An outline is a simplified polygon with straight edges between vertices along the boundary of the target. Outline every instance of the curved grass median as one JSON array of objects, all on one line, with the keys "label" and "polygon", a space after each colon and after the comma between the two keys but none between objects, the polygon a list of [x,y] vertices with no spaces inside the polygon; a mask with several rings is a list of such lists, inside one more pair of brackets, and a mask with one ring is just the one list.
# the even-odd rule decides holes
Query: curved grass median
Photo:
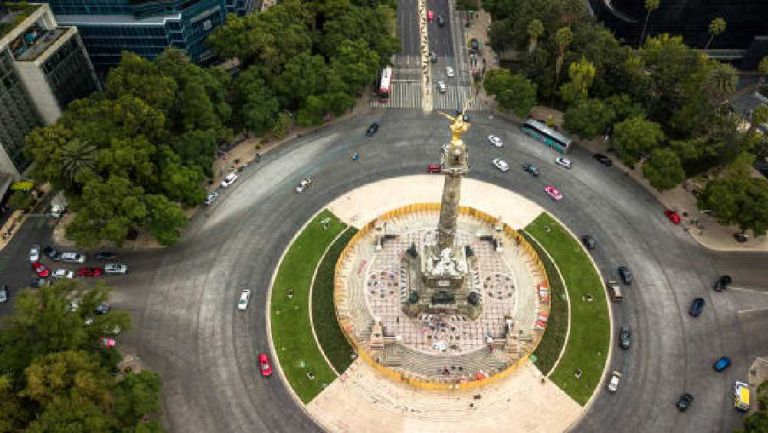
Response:
[{"label": "curved grass median", "polygon": [[[549,378],[582,406],[587,402],[600,382],[608,353],[610,341],[610,326],[608,309],[602,280],[584,250],[570,233],[548,214],[543,213],[524,229],[545,249],[556,263],[562,275],[570,301],[571,313],[570,331],[562,357]],[[579,370],[581,375],[577,377]]]},{"label": "curved grass median", "polygon": [[336,375],[327,363],[316,342],[311,328],[309,305],[309,294],[313,275],[327,247],[347,226],[327,210],[323,210],[309,223],[290,246],[281,263],[272,288],[270,309],[271,331],[274,347],[280,362],[280,366],[290,385],[304,403],[308,402],[322,391],[324,387],[336,379]]}]

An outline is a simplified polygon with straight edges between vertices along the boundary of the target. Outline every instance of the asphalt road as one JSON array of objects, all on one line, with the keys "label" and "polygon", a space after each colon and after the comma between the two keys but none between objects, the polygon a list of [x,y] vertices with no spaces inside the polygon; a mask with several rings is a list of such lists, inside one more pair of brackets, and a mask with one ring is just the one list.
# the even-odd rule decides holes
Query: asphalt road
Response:
[{"label": "asphalt road", "polygon": [[[377,110],[304,136],[265,155],[210,207],[197,212],[182,243],[165,250],[122,254],[131,267],[129,275],[112,279],[114,306],[131,310],[136,330],[122,335],[119,344],[136,349],[148,366],[160,373],[164,380],[163,399],[166,426],[173,432],[310,432],[319,430],[295,404],[277,376],[267,380],[260,378],[255,364],[258,351],[269,351],[265,326],[266,296],[276,262],[299,226],[334,198],[355,187],[384,178],[425,172],[426,164],[438,161],[439,145],[450,138],[446,119],[402,110]],[[731,266],[734,283],[748,281],[763,289],[768,288],[768,276],[752,272],[742,274],[740,269],[757,269],[766,262],[766,255],[753,254],[735,259],[703,250],[678,226],[670,225],[653,197],[616,168],[604,168],[579,148],[569,157],[575,162],[572,171],[554,166],[554,152],[520,133],[516,125],[504,120],[477,117],[465,138],[470,150],[471,177],[511,189],[542,205],[578,234],[591,233],[599,244],[593,255],[604,276],[615,276],[616,265],[630,265],[637,279],[625,292],[625,302],[612,305],[617,325],[627,322],[633,329],[632,347],[625,352],[615,347],[609,367],[624,373],[618,394],[601,393],[575,432],[732,432],[741,418],[731,407],[730,386],[734,379],[744,379],[751,358],[768,345],[764,330],[768,324],[768,295],[746,288],[716,294],[710,287],[720,270]],[[697,397],[690,411],[679,414],[673,403],[684,390]],[[241,288],[254,290],[249,311],[237,314],[235,305]],[[707,302],[703,315],[694,319],[686,314],[692,298],[703,297]],[[711,363],[725,353],[735,362],[724,374],[713,373]],[[566,198],[555,204],[543,193],[543,186],[550,183],[560,188]],[[315,179],[315,186],[302,195],[292,190],[305,175]],[[524,161],[539,165],[542,176],[534,179],[519,168]],[[490,165],[494,156],[508,160],[512,170],[503,174]],[[383,126],[373,138],[364,138],[364,129],[375,119]],[[506,145],[498,150],[484,139],[490,132],[500,136]],[[360,162],[349,161],[352,151],[360,152]],[[30,242],[34,236],[21,237],[13,243]],[[16,245],[18,255],[26,248]]]},{"label": "asphalt road", "polygon": [[420,46],[418,6],[416,0],[402,0],[398,2],[397,15],[397,23],[398,35],[401,45],[401,50],[400,54],[404,56],[420,56]]}]

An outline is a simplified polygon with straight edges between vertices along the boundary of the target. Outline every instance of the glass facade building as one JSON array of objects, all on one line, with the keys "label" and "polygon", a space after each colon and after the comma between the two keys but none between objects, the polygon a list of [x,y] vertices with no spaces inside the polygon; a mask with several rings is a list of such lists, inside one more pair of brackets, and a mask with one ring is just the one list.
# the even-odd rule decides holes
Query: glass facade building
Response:
[{"label": "glass facade building", "polygon": [[122,51],[132,51],[145,58],[153,59],[168,47],[175,47],[187,53],[193,62],[204,63],[213,56],[203,42],[210,32],[224,23],[228,12],[242,15],[254,11],[256,0],[157,0],[153,1],[131,0],[47,0],[55,14],[58,22],[67,25],[77,26],[92,62],[101,75],[109,68],[119,63]]},{"label": "glass facade building", "polygon": [[29,164],[23,153],[24,140],[27,133],[36,127],[43,124],[18,74],[13,65],[13,59],[11,53],[8,49],[0,49],[0,108],[0,142],[12,164],[21,172]]}]

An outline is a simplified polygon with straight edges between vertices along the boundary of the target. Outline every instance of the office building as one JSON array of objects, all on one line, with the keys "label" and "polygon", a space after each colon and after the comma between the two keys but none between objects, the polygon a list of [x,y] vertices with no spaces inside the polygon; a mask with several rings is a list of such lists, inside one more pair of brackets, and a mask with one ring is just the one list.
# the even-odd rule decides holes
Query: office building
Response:
[{"label": "office building", "polygon": [[54,123],[69,103],[99,89],[99,83],[76,28],[58,25],[48,5],[44,4],[17,4],[0,2],[0,108],[0,172],[17,179],[30,163],[23,154],[24,139],[27,133],[37,126]]},{"label": "office building", "polygon": [[227,13],[245,14],[254,10],[256,0],[53,0],[48,0],[58,22],[65,25],[77,26],[81,34],[91,60],[100,76],[104,75],[109,68],[118,64],[123,51],[130,51],[152,60],[168,47],[175,47],[187,53],[194,63],[204,63],[212,58],[212,53],[204,44],[205,38],[216,28],[225,22]]}]

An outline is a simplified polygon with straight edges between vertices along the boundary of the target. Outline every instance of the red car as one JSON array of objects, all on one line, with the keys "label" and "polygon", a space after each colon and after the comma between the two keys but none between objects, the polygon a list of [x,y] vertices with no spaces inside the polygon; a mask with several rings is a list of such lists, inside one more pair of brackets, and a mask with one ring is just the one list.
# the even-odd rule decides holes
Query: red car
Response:
[{"label": "red car", "polygon": [[428,20],[428,22],[432,22],[434,18],[434,14],[432,10],[428,10],[427,16]]},{"label": "red car", "polygon": [[31,264],[33,269],[40,278],[46,278],[50,276],[50,272],[48,268],[46,266],[39,262],[35,262]]},{"label": "red car", "polygon": [[272,368],[268,356],[264,353],[260,353],[258,356],[259,363],[259,367],[262,377],[270,377],[272,374]]},{"label": "red car", "polygon": [[442,169],[440,164],[434,163],[427,165],[427,172],[430,173],[441,173]]},{"label": "red car", "polygon": [[78,268],[77,275],[79,277],[98,277],[102,275],[103,274],[103,270],[102,268],[94,267],[83,267],[79,269]]},{"label": "red car", "polygon": [[673,224],[678,225],[681,223],[681,218],[679,214],[675,211],[669,210],[665,210],[664,213],[665,215]]},{"label": "red car", "polygon": [[551,185],[547,185],[544,189],[546,194],[556,201],[559,201],[563,199],[563,196],[561,192],[555,187]]}]

